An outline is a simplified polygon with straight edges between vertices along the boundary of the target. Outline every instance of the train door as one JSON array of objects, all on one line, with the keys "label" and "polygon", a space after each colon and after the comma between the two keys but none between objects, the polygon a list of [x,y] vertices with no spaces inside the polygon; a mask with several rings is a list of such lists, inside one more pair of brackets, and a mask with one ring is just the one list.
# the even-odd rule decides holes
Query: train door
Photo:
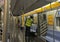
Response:
[{"label": "train door", "polygon": [[47,21],[46,14],[44,13],[39,13],[38,16],[38,36],[41,40],[41,42],[46,42],[45,38],[47,31]]},{"label": "train door", "polygon": [[59,37],[60,33],[60,8],[56,10],[58,11],[57,12],[55,18],[55,28],[54,32],[55,42],[60,42],[60,35]]}]

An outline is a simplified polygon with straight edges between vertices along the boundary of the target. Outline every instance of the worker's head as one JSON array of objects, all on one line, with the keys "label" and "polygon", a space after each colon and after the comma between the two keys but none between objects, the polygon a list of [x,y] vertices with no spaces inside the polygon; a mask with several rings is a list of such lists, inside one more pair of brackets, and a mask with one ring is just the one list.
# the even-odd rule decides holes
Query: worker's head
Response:
[{"label": "worker's head", "polygon": [[33,16],[29,16],[26,18],[30,18],[33,19]]}]

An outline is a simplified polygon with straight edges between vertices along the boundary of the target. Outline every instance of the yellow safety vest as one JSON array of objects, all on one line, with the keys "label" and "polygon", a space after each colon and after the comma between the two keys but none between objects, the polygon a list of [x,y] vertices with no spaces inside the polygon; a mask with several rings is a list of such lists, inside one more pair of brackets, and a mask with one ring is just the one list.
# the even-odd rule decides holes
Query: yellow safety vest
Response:
[{"label": "yellow safety vest", "polygon": [[27,19],[26,24],[26,26],[30,27],[32,24],[32,19],[28,18],[30,19]]}]

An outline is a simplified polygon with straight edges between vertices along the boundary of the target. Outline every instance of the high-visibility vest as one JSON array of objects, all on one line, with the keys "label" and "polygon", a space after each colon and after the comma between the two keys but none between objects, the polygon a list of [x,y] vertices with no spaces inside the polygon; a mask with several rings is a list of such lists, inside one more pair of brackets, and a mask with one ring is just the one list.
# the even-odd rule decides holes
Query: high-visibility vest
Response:
[{"label": "high-visibility vest", "polygon": [[26,26],[30,27],[32,24],[32,19],[30,18],[28,18],[26,22]]}]

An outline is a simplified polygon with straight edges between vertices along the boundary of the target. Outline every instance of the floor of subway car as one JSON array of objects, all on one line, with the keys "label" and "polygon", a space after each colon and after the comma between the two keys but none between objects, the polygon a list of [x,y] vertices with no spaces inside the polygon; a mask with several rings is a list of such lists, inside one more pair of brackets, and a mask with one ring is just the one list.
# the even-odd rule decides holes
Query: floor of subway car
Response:
[{"label": "floor of subway car", "polygon": [[[14,42],[23,42],[23,35],[21,31],[18,36],[18,38],[14,38]],[[37,37],[35,38],[37,39],[32,42],[45,42],[43,40]],[[6,41],[9,42],[9,39]],[[0,42],[2,42],[1,40]]]},{"label": "floor of subway car", "polygon": [[[33,40],[30,39],[30,42],[45,42],[47,41],[43,38],[37,37]],[[33,38],[33,37],[32,36],[32,38]]]},{"label": "floor of subway car", "polygon": [[1,40],[0,42],[2,42]]},{"label": "floor of subway car", "polygon": [[[30,42],[46,42],[41,39],[42,38],[37,37],[36,38],[36,39]],[[20,31],[19,37],[19,41],[22,42],[23,42],[23,38],[24,38],[22,32]],[[26,40],[24,40],[24,41],[25,41]]]},{"label": "floor of subway car", "polygon": [[[20,29],[16,29],[18,30],[18,36],[13,38],[13,42],[23,42],[24,37],[23,33]],[[33,41],[35,42],[44,42],[41,38],[37,37],[36,36],[36,40]],[[9,40],[6,41],[9,42]],[[1,40],[0,42],[2,42]],[[16,35],[17,35],[17,34],[16,33]],[[15,36],[15,35],[14,34],[14,36]]]}]

